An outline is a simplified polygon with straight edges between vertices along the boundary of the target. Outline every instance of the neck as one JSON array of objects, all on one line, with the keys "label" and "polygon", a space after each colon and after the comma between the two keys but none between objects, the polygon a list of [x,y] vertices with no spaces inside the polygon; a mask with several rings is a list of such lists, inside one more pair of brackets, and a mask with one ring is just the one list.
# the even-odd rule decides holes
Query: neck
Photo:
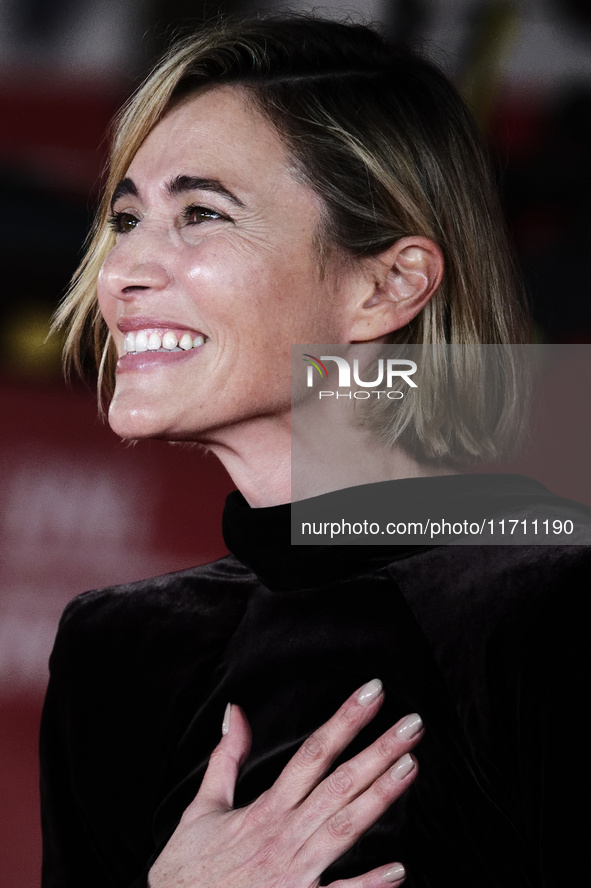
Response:
[{"label": "neck", "polygon": [[290,424],[289,417],[277,420],[260,421],[232,430],[225,430],[223,434],[205,442],[207,449],[216,455],[251,507],[258,508],[283,504],[291,501],[291,447]]},{"label": "neck", "polygon": [[288,416],[278,420],[261,421],[226,433],[215,440],[206,442],[207,448],[217,456],[251,507],[258,508],[272,506],[320,495],[331,491],[374,482],[454,473],[452,469],[420,463],[400,448],[387,445],[365,429],[349,422],[341,422],[333,417],[325,423],[295,422],[293,430]]}]

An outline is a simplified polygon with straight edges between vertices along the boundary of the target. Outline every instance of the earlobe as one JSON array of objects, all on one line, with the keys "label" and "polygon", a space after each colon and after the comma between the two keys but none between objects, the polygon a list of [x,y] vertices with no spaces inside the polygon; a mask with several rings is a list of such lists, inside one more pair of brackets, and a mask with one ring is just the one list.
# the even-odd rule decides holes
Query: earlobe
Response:
[{"label": "earlobe", "polygon": [[441,250],[433,240],[421,237],[407,237],[401,239],[386,251],[376,258],[372,271],[373,275],[372,291],[368,298],[366,291],[356,308],[354,321],[350,333],[350,341],[369,341],[383,337],[409,323],[425,306],[436,293],[443,276],[444,262]]}]

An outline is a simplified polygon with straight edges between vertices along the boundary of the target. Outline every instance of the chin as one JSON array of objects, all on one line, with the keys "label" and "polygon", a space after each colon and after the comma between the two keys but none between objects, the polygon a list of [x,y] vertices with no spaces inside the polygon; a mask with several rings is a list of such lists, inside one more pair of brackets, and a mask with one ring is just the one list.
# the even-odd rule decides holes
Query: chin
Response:
[{"label": "chin", "polygon": [[115,397],[109,408],[108,417],[110,427],[118,436],[124,439],[134,439],[166,437],[166,433],[163,427],[162,418],[154,411],[148,408],[126,407]]}]

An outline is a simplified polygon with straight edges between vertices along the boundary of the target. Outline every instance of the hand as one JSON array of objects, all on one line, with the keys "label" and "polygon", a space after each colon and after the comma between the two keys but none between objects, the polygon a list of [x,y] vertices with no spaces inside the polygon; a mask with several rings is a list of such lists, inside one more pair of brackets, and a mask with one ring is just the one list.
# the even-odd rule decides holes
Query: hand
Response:
[{"label": "hand", "polygon": [[[290,888],[317,888],[322,871],[350,848],[407,789],[417,775],[417,761],[408,753],[422,737],[422,724],[418,715],[406,716],[368,747],[322,780],[333,762],[378,711],[384,698],[381,683],[374,679],[350,697],[332,717],[303,743],[271,788],[245,808],[233,809],[233,796],[238,773],[250,750],[251,734],[245,715],[237,705],[228,706],[224,720],[222,740],[213,752],[199,792],[184,813],[177,828],[149,873],[149,888]],[[331,888],[384,888],[385,883],[400,885],[405,875],[401,864],[390,864],[354,878],[331,883]]]}]

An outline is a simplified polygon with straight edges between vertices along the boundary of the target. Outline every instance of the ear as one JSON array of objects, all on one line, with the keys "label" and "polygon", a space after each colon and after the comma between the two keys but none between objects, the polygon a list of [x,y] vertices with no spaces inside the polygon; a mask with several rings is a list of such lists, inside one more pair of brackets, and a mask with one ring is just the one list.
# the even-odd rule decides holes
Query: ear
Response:
[{"label": "ear", "polygon": [[435,294],[442,280],[444,268],[443,255],[438,245],[428,238],[411,236],[402,238],[381,254],[371,261],[369,277],[371,292],[369,296],[367,288],[353,310],[354,317],[349,334],[349,342],[361,342],[375,340],[403,327],[415,317]]}]

